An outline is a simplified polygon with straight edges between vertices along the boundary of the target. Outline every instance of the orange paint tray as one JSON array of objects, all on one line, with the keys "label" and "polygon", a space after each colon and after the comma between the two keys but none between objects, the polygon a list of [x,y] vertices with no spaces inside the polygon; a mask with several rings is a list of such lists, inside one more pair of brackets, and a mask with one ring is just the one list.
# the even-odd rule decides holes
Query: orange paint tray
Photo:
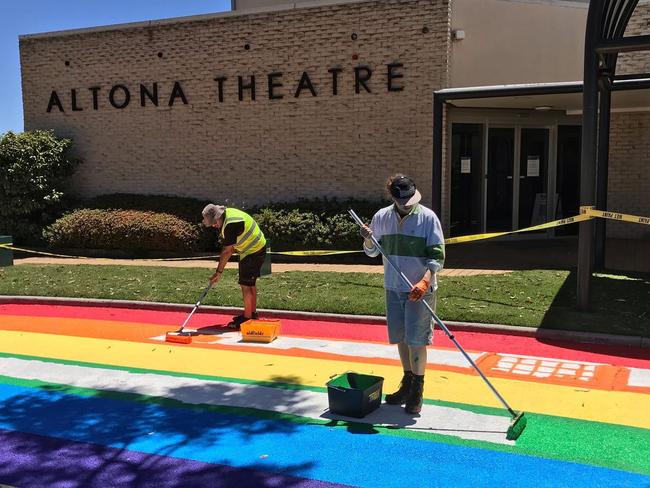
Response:
[{"label": "orange paint tray", "polygon": [[269,343],[276,339],[280,332],[280,320],[261,320],[251,319],[241,324],[241,333],[243,342],[250,342]]}]

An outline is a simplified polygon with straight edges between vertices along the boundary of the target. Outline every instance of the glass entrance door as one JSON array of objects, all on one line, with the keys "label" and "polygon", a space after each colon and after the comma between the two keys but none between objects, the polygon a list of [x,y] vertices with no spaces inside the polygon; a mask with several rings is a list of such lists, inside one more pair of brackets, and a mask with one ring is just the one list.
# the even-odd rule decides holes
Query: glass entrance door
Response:
[{"label": "glass entrance door", "polygon": [[486,183],[486,231],[491,232],[512,230],[513,197],[513,182],[515,147],[515,128],[489,128],[488,135],[488,149]]},{"label": "glass entrance door", "polygon": [[549,205],[555,206],[555,202],[548,202],[548,165],[549,143],[549,130],[544,128],[521,128],[521,134],[518,209],[518,228],[524,228],[544,223],[547,219],[547,209]]},{"label": "glass entrance door", "polygon": [[481,231],[483,169],[482,159],[483,135],[483,126],[479,124],[470,124],[454,123],[452,127],[451,178],[450,236],[457,236],[477,233]]},{"label": "glass entrance door", "polygon": [[[557,174],[557,180],[556,191],[559,196],[558,204],[554,218],[559,219],[566,218],[578,214],[579,210],[580,168],[581,140],[581,126],[566,126],[560,125],[558,129]],[[577,225],[569,225],[556,228],[555,235],[577,235]]]},{"label": "glass entrance door", "polygon": [[[511,126],[491,126],[486,123],[452,123],[450,162],[450,234],[455,236],[479,233],[508,231],[525,228],[543,223],[562,214],[565,206],[572,208],[576,205],[569,197],[575,192],[575,178],[571,178],[569,172],[565,175],[558,172],[556,181],[556,158],[557,132],[550,127],[523,126],[515,124]],[[559,130],[561,142],[566,138],[566,152],[575,160],[575,134],[580,128],[571,131]],[[572,190],[564,191],[564,185]],[[564,163],[564,157],[557,157]]]}]

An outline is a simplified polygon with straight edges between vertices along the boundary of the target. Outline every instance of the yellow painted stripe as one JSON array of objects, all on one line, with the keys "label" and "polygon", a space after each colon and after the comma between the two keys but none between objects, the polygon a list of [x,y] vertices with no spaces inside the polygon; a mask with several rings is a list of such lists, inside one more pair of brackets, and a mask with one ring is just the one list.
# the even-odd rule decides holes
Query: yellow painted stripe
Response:
[{"label": "yellow painted stripe", "polygon": [[[246,379],[256,381],[273,381],[323,387],[332,375],[351,370],[385,377],[385,390],[395,389],[401,377],[401,368],[392,366],[232,351],[214,350],[97,339],[70,337],[26,332],[0,331],[0,352],[138,368]],[[640,427],[650,429],[650,394],[593,390],[496,378],[492,381],[515,409],[566,417]],[[435,370],[426,373],[425,398],[487,406],[500,406],[478,376]]]}]

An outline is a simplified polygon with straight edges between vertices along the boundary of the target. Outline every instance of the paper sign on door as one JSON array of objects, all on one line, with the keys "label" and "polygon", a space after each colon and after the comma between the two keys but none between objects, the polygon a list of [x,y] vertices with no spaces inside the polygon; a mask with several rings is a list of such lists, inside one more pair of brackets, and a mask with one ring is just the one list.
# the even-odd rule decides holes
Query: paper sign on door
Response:
[{"label": "paper sign on door", "polygon": [[539,156],[529,156],[527,159],[527,177],[540,177],[540,160]]},{"label": "paper sign on door", "polygon": [[471,172],[471,158],[461,158],[461,174],[470,174]]}]

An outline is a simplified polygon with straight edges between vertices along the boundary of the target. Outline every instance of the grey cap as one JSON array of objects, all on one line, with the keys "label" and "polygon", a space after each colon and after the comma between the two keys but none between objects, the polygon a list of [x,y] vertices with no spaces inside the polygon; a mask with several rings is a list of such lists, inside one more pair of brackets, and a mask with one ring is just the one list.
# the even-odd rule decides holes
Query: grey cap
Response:
[{"label": "grey cap", "polygon": [[202,211],[202,215],[207,226],[213,226],[219,219],[223,214],[226,208],[225,206],[221,205],[212,204],[208,204]]}]

